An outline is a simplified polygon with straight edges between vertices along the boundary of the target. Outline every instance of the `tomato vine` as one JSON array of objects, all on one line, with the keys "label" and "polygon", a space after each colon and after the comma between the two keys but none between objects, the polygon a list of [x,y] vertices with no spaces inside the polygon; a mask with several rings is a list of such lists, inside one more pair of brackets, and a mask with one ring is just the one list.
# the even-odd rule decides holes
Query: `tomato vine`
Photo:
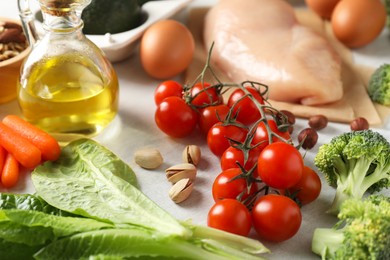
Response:
[{"label": "tomato vine", "polygon": [[[298,194],[304,185],[303,177],[304,161],[299,151],[301,145],[294,146],[291,136],[292,125],[291,114],[285,113],[272,106],[268,99],[269,87],[265,84],[248,80],[238,83],[225,82],[221,81],[211,65],[212,45],[208,53],[205,65],[199,75],[189,84],[183,85],[183,90],[181,99],[184,103],[176,104],[165,104],[170,105],[169,114],[161,112],[160,104],[157,108],[155,119],[160,129],[167,134],[174,137],[185,137],[192,133],[188,129],[189,123],[193,129],[196,121],[202,131],[207,131],[207,143],[211,151],[220,158],[222,171],[214,181],[212,189],[213,197],[219,208],[226,207],[226,214],[232,214],[231,209],[234,206],[227,203],[219,203],[220,200],[233,200],[245,206],[251,214],[253,224],[261,227],[262,220],[256,219],[263,215],[288,214],[280,207],[269,207],[279,212],[258,213],[259,200],[263,199],[269,203],[276,203],[273,201],[281,201],[287,205],[291,205],[290,199],[298,208],[302,205],[294,201],[304,200],[307,204],[315,199],[313,194],[309,194],[310,199],[300,198]],[[281,241],[289,238],[294,235],[300,223],[299,213],[294,220],[295,225],[294,229],[289,229],[287,226],[278,230],[290,230],[288,235],[276,234],[277,239],[272,235],[273,241]],[[203,111],[210,108],[217,114],[213,116],[203,116]],[[185,134],[177,135],[172,127],[187,129]],[[212,218],[217,214],[211,210],[209,214],[209,220],[214,226],[218,226]],[[312,190],[307,193],[318,193],[318,185]],[[283,196],[282,200],[268,195]],[[284,210],[297,210],[289,206]],[[224,101],[224,96],[228,96],[230,100]],[[174,122],[170,119],[181,120],[180,122]],[[221,117],[218,111],[224,111]],[[255,207],[257,214],[252,214]],[[177,91],[172,93],[177,96]],[[198,118],[193,118],[196,113]],[[289,222],[283,222],[284,226]],[[267,237],[263,233],[261,237]]]}]

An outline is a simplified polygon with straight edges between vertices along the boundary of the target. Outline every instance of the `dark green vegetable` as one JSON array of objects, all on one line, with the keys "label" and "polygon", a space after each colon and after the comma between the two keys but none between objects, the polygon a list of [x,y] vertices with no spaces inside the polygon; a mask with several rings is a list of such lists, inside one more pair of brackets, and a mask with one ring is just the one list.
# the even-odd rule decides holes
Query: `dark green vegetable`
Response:
[{"label": "dark green vegetable", "polygon": [[137,1],[133,0],[92,0],[90,4],[84,10],[82,14],[82,18],[84,22],[83,32],[86,34],[96,34],[100,35],[108,33],[114,34],[126,31],[134,28],[140,25],[142,22],[143,15],[141,11],[141,7]]},{"label": "dark green vegetable", "polygon": [[0,193],[0,209],[16,209],[31,210],[43,212],[48,214],[52,214],[62,216],[75,216],[75,215],[58,209],[48,204],[47,202],[40,198],[29,194],[20,194],[16,196],[14,194]]},{"label": "dark green vegetable", "polygon": [[[81,139],[71,143],[64,148],[60,158],[54,162],[47,162],[33,171],[32,176],[37,195],[14,195],[4,194],[0,196],[7,198],[8,203],[0,203],[0,250],[9,247],[13,252],[0,259],[17,259],[14,255],[18,254],[19,259],[92,259],[122,259],[135,258],[146,259],[154,257],[166,259],[260,259],[259,254],[269,251],[258,241],[211,228],[194,225],[188,222],[180,222],[149,199],[133,185],[136,181],[135,176],[129,167],[111,152],[91,139]],[[69,212],[70,216],[63,216],[62,211]],[[24,201],[28,202],[26,207],[21,207]],[[26,250],[22,255],[16,250]]]},{"label": "dark green vegetable", "polygon": [[371,77],[369,81],[368,88],[368,93],[370,97],[373,101],[383,105],[390,106],[390,64],[383,64],[375,70]]},{"label": "dark green vegetable", "polygon": [[390,143],[380,134],[369,129],[367,130],[347,132],[335,137],[327,144],[321,145],[315,158],[314,163],[323,174],[328,184],[336,188],[336,193],[332,204],[328,212],[337,214],[343,201],[349,198],[354,198],[361,199],[366,192],[373,193],[390,186]]},{"label": "dark green vegetable", "polygon": [[319,228],[315,229],[312,242],[312,251],[322,257],[322,259],[362,259],[383,260],[390,259],[390,198],[382,195],[372,195],[365,200],[353,199],[346,200],[342,205],[338,216],[339,222],[332,228]]}]

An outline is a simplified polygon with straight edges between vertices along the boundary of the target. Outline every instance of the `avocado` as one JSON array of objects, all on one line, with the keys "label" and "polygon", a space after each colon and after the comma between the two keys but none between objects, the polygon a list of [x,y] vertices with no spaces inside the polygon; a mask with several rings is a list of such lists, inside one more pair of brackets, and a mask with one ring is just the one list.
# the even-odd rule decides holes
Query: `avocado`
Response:
[{"label": "avocado", "polygon": [[83,33],[88,34],[96,34],[101,35],[106,33],[110,33],[112,34],[126,31],[134,28],[140,25],[143,21],[144,14],[141,9],[141,5],[147,1],[127,0],[92,0],[90,4],[82,11],[82,19],[84,23]]}]

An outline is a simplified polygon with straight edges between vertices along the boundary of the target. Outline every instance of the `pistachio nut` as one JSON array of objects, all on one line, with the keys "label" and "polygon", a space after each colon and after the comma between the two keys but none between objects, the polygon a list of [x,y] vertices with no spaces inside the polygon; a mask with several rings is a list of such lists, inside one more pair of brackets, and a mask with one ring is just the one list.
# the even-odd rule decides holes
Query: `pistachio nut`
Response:
[{"label": "pistachio nut", "polygon": [[173,185],[169,191],[169,196],[175,203],[179,203],[185,200],[189,197],[192,192],[193,188],[193,183],[190,179],[186,178],[184,179],[182,179]]},{"label": "pistachio nut", "polygon": [[197,172],[197,168],[192,164],[188,163],[182,163],[184,164],[180,164],[172,166],[165,170],[166,176],[169,182],[173,183],[173,184],[179,181],[179,180],[187,178],[191,180],[191,181],[195,180]]},{"label": "pistachio nut", "polygon": [[194,164],[196,166],[199,162],[201,158],[201,151],[199,146],[195,145],[187,145],[183,151],[182,156],[183,162],[186,163]]},{"label": "pistachio nut", "polygon": [[163,161],[163,158],[159,150],[154,148],[141,148],[135,152],[134,157],[135,162],[141,167],[147,169],[155,169],[162,165]]}]

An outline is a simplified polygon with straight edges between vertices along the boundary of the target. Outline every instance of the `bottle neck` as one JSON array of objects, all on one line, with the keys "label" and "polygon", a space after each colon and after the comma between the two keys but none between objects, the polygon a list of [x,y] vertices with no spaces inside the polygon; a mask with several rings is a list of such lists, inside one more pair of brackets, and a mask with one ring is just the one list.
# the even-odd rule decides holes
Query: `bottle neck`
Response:
[{"label": "bottle neck", "polygon": [[81,18],[81,13],[74,11],[76,10],[60,11],[50,10],[50,11],[42,9],[43,19],[43,26],[46,31],[50,31],[64,33],[70,33],[77,30],[81,29],[83,26],[83,22]]}]

